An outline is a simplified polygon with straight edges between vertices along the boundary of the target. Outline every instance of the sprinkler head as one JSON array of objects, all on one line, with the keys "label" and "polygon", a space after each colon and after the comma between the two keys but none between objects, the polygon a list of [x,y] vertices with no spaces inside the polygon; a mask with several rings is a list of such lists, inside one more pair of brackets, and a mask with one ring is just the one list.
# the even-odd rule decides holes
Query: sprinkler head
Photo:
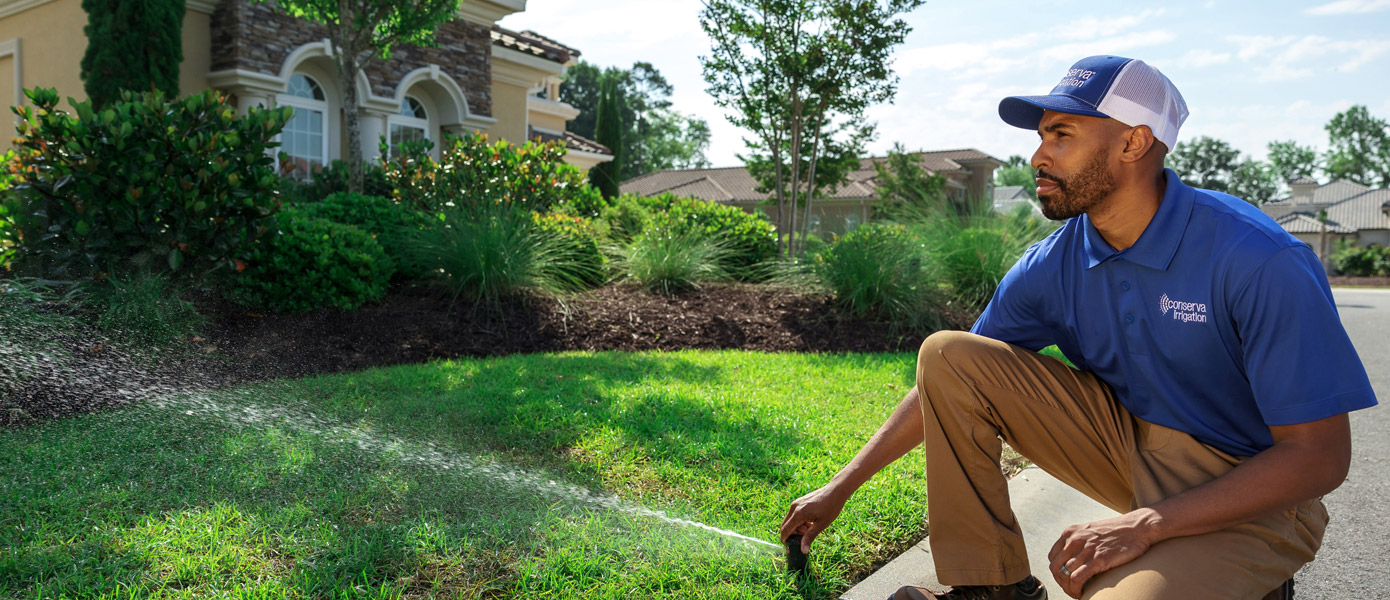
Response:
[{"label": "sprinkler head", "polygon": [[787,572],[804,577],[809,575],[808,558],[807,554],[802,552],[801,547],[803,536],[800,534],[793,534],[786,539],[787,559]]}]

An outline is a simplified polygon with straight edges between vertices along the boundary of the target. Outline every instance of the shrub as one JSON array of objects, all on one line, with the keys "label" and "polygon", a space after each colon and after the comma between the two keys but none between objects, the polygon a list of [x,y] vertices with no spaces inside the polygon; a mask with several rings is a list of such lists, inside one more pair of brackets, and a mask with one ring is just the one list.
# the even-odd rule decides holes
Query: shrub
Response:
[{"label": "shrub", "polygon": [[337,223],[356,227],[375,238],[391,261],[397,273],[410,278],[423,277],[423,270],[414,265],[409,258],[406,240],[409,231],[424,226],[423,216],[396,203],[388,198],[339,192],[334,192],[320,201],[302,205],[296,208],[305,216],[311,218],[321,218]]},{"label": "shrub", "polygon": [[428,142],[402,144],[395,156],[384,164],[385,177],[392,185],[396,199],[428,214],[438,214],[455,205],[467,209],[479,205],[499,203],[513,204],[526,210],[544,211],[565,201],[582,216],[604,205],[596,190],[589,187],[579,169],[563,162],[566,149],[558,143],[537,144],[529,141],[520,147],[504,141],[488,144],[486,135],[470,134],[459,137],[450,136],[443,147],[440,161],[431,159]]},{"label": "shrub", "polygon": [[[306,181],[289,177],[282,177],[279,186],[283,202],[291,206],[318,202],[333,194],[348,192],[349,169],[347,161],[335,160],[313,174],[312,179]],[[374,163],[364,163],[363,195],[393,198],[393,187],[381,165]]]},{"label": "shrub", "polygon": [[681,231],[653,227],[649,229],[620,251],[623,270],[629,278],[636,280],[645,288],[668,294],[698,287],[699,282],[731,278],[724,266],[729,251],[723,240],[696,229]]},{"label": "shrub", "polygon": [[923,243],[932,263],[940,267],[940,274],[955,300],[970,308],[982,309],[992,297],[999,282],[1029,246],[1047,236],[1056,226],[1034,217],[1028,207],[1005,216],[990,212],[974,216],[961,216],[948,211],[920,213],[908,221],[911,229]]},{"label": "shrub", "polygon": [[95,281],[88,285],[88,295],[83,303],[96,312],[96,326],[110,336],[147,347],[162,347],[191,335],[206,322],[192,304],[180,298],[166,277],[147,272],[129,277],[113,277],[103,281]]},{"label": "shrub", "polygon": [[634,196],[626,195],[619,198],[614,205],[605,208],[601,214],[601,220],[606,225],[608,238],[621,244],[628,244],[644,231],[653,218],[652,212],[638,202]]},{"label": "shrub", "polygon": [[607,280],[608,260],[601,250],[596,229],[590,221],[582,217],[561,214],[532,212],[533,222],[537,229],[537,234],[554,242],[557,252],[566,257],[562,264],[575,267],[577,271],[572,275],[587,288],[601,285]]},{"label": "shrub", "polygon": [[562,292],[585,288],[585,258],[576,254],[560,237],[548,235],[539,228],[530,212],[506,203],[498,203],[471,207],[449,207],[425,229],[414,234],[411,243],[413,256],[439,283],[456,297],[464,296],[497,305],[502,298],[516,295],[525,290]]},{"label": "shrub", "polygon": [[771,223],[762,218],[732,206],[691,198],[681,198],[667,193],[654,197],[637,199],[637,202],[652,212],[650,227],[677,233],[698,231],[709,237],[721,239],[728,252],[722,258],[724,268],[736,278],[744,280],[762,280],[765,274],[761,266],[777,258],[777,249],[774,229]]},{"label": "shrub", "polygon": [[370,235],[355,227],[309,216],[298,210],[290,209],[275,216],[273,229],[255,245],[248,256],[246,270],[236,278],[232,297],[239,302],[280,312],[300,312],[328,307],[352,311],[366,303],[382,299],[392,272],[392,265],[381,246]]},{"label": "shrub", "polygon": [[38,89],[26,91],[34,106],[14,109],[21,118],[17,147],[19,176],[17,208],[25,218],[18,232],[22,252],[19,258],[44,277],[77,279],[100,273],[147,269],[199,275],[235,264],[235,258],[261,234],[264,220],[279,208],[273,191],[278,181],[267,153],[290,114],[289,109],[253,110],[241,118],[223,96],[211,91],[170,102],[157,93],[126,94],[98,113],[89,102],[71,103],[79,119],[58,110],[56,90]]},{"label": "shrub", "polygon": [[1338,273],[1350,276],[1390,276],[1390,248],[1376,244],[1371,244],[1366,246],[1345,246],[1330,256],[1332,263]]},{"label": "shrub", "polygon": [[11,263],[17,252],[20,242],[18,221],[24,218],[18,194],[10,190],[16,180],[19,167],[16,155],[12,149],[0,156],[0,270],[9,271],[12,267]]},{"label": "shrub", "polygon": [[905,226],[882,223],[868,223],[838,238],[814,259],[813,268],[824,284],[832,290],[839,305],[855,316],[873,315],[886,318],[895,324],[918,328],[939,328],[935,308],[940,300],[935,281],[934,270],[920,241]]}]

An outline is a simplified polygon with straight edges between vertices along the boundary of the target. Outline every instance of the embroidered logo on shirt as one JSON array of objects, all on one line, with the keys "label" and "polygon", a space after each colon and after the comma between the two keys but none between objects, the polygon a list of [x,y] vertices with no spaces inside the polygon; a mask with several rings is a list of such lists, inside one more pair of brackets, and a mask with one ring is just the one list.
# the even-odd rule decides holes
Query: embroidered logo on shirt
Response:
[{"label": "embroidered logo on shirt", "polygon": [[1207,322],[1207,305],[1203,303],[1186,302],[1173,300],[1165,293],[1159,298],[1160,312],[1166,316],[1171,309],[1173,319],[1185,322],[1198,322],[1203,323]]}]

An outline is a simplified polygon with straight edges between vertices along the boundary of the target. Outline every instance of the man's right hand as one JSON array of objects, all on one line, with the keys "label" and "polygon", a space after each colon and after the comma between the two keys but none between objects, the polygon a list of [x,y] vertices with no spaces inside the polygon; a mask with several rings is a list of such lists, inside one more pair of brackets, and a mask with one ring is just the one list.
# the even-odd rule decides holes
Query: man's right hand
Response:
[{"label": "man's right hand", "polygon": [[789,536],[795,534],[802,534],[801,553],[809,553],[811,542],[838,517],[850,495],[841,493],[831,484],[815,490],[793,501],[781,526],[779,539],[784,543]]}]

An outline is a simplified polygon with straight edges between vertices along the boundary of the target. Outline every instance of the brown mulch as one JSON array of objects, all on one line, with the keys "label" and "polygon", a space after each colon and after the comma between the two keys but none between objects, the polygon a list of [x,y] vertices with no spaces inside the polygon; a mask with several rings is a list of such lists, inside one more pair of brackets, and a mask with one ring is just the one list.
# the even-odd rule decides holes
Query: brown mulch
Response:
[{"label": "brown mulch", "polygon": [[1357,287],[1390,287],[1390,277],[1361,277],[1335,276],[1328,279],[1331,286]]},{"label": "brown mulch", "polygon": [[[672,296],[649,292],[630,285],[617,284],[563,299],[532,297],[488,305],[414,288],[397,289],[380,303],[354,311],[321,310],[295,315],[264,314],[223,302],[207,303],[202,310],[214,318],[202,342],[208,350],[233,359],[243,373],[295,377],[313,374],[353,371],[378,366],[424,362],[429,360],[571,350],[622,351],[698,349],[741,349],[772,352],[883,352],[916,350],[925,333],[898,330],[883,322],[852,317],[835,308],[829,295],[798,293],[750,284],[718,284]],[[974,315],[964,312],[950,316],[949,326],[968,326]]]}]

